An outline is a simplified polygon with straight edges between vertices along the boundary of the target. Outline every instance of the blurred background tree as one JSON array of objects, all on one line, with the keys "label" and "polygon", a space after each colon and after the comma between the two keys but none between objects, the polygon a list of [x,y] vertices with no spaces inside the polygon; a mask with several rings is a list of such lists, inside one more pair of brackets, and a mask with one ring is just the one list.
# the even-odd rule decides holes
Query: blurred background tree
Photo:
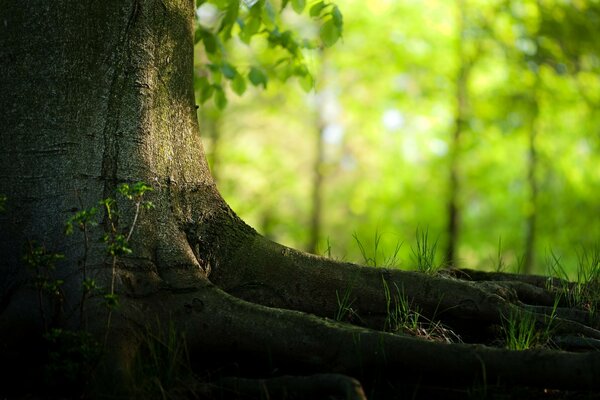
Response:
[{"label": "blurred background tree", "polygon": [[[369,0],[340,0],[335,3],[319,1],[198,1],[198,40],[196,85],[200,120],[207,153],[221,193],[239,215],[263,234],[281,243],[346,260],[378,265],[391,264],[410,269],[418,230],[438,245],[438,263],[460,267],[545,273],[554,256],[574,272],[577,258],[583,250],[597,247],[600,236],[600,75],[600,2],[547,0]],[[222,31],[221,20],[237,21]]]}]

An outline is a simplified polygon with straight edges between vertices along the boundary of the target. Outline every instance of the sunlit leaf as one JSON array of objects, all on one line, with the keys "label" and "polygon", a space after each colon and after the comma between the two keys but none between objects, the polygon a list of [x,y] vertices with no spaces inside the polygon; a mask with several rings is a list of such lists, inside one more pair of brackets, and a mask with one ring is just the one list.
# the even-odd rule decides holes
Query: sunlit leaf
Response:
[{"label": "sunlit leaf", "polygon": [[265,73],[260,69],[254,66],[252,66],[248,74],[248,78],[253,85],[256,86],[262,85],[265,89],[266,88],[268,80],[268,79]]},{"label": "sunlit leaf", "polygon": [[335,25],[341,33],[341,32],[343,25],[343,17],[338,7],[334,6],[331,13],[332,19]]},{"label": "sunlit leaf", "polygon": [[325,3],[322,1],[318,1],[320,2],[315,3],[310,9],[309,13],[311,17],[318,17],[323,9],[324,8],[326,7]]},{"label": "sunlit leaf", "polygon": [[323,43],[326,47],[330,47],[336,43],[340,37],[341,33],[340,29],[336,25],[332,18],[323,24],[320,30],[320,37]]},{"label": "sunlit leaf", "polygon": [[200,100],[201,104],[203,104],[212,97],[213,93],[214,93],[214,89],[213,85],[207,84],[201,88],[200,93]]},{"label": "sunlit leaf", "polygon": [[246,7],[251,8],[259,1],[257,0],[243,0],[243,1],[246,6]]},{"label": "sunlit leaf", "polygon": [[250,16],[244,23],[242,27],[241,31],[239,35],[241,40],[246,43],[249,43],[251,39],[259,30],[261,25],[261,21],[260,17]]},{"label": "sunlit leaf", "polygon": [[232,80],[237,74],[235,67],[228,63],[223,63],[221,67],[221,70],[223,74],[227,79]]},{"label": "sunlit leaf", "polygon": [[262,11],[262,20],[266,27],[270,29],[272,29],[276,27],[275,11],[270,1],[266,0],[264,4]]},{"label": "sunlit leaf", "polygon": [[202,40],[205,48],[208,53],[216,53],[218,48],[217,41],[217,39],[215,35],[209,32],[203,30],[202,35]]},{"label": "sunlit leaf", "polygon": [[232,81],[231,86],[232,89],[236,94],[241,96],[246,90],[246,81],[244,77],[240,74],[238,72]]},{"label": "sunlit leaf", "polygon": [[303,76],[299,77],[299,82],[304,91],[309,92],[314,89],[314,81],[313,76],[309,73],[308,73]]},{"label": "sunlit leaf", "polygon": [[238,17],[240,6],[240,0],[230,0],[227,5],[225,15],[221,26],[221,30],[224,40],[227,40],[231,38],[231,32],[236,21]]},{"label": "sunlit leaf", "polygon": [[214,101],[217,108],[221,110],[225,108],[227,105],[227,98],[223,89],[220,85],[216,85],[218,86],[215,86],[214,97]]},{"label": "sunlit leaf", "polygon": [[295,12],[299,14],[303,12],[304,8],[305,8],[306,2],[305,0],[291,0],[292,8],[293,8]]}]

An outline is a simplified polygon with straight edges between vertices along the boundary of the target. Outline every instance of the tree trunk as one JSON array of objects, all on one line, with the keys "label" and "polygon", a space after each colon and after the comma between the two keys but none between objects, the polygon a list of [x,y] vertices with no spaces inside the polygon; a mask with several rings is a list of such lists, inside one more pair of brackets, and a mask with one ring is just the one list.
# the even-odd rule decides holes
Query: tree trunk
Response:
[{"label": "tree trunk", "polygon": [[538,187],[537,172],[538,166],[537,143],[539,131],[539,99],[538,94],[540,77],[538,76],[532,92],[533,99],[531,120],[529,128],[528,137],[527,170],[527,177],[528,195],[526,211],[525,230],[525,249],[523,265],[523,272],[526,274],[531,274],[535,265],[535,252],[538,198]]},{"label": "tree trunk", "polygon": [[[171,329],[184,333],[193,367],[253,378],[274,378],[287,373],[306,375],[323,372],[347,374],[371,383],[407,379],[395,373],[403,370],[408,377],[450,386],[471,385],[475,376],[483,374],[489,382],[563,388],[598,388],[599,353],[576,354],[548,351],[507,351],[475,345],[441,344],[382,331],[402,297],[420,309],[423,321],[443,321],[466,339],[488,340],[506,315],[521,308],[533,289],[486,282],[467,282],[454,278],[356,266],[302,253],[268,241],[242,222],[230,209],[217,192],[203,154],[196,120],[193,87],[193,0],[168,0],[25,2],[3,0],[0,4],[0,104],[5,129],[0,146],[0,192],[8,197],[7,211],[0,215],[1,296],[0,307],[0,357],[12,370],[0,378],[6,385],[26,381],[37,372],[35,361],[45,357],[41,337],[51,327],[75,330],[86,317],[88,331],[104,343],[104,361],[97,374],[101,391],[121,390],[133,370],[144,343]],[[136,212],[129,201],[117,200],[118,216],[105,213],[101,226],[90,231],[90,241],[78,235],[64,236],[64,223],[74,212],[96,205],[99,199],[114,197],[118,184],[145,181],[155,189],[148,196],[156,208],[142,212],[131,238],[132,256],[109,257],[98,239],[116,223],[119,230],[131,229]],[[34,241],[48,252],[65,254],[52,277],[66,281],[51,297],[32,286],[21,256]],[[81,282],[84,274],[94,278],[99,286],[109,288],[114,280],[121,307],[108,312],[100,298],[92,298],[84,313],[77,312],[86,297]],[[364,398],[349,377],[313,375],[314,394],[330,393],[331,385],[338,386],[342,397]],[[600,339],[600,333],[585,323],[560,319],[558,332]],[[338,300],[343,293],[348,293],[347,313],[358,326],[328,320],[342,307]],[[541,311],[528,311],[540,326],[546,324],[547,297],[537,296]],[[287,379],[259,383],[276,389],[286,380],[291,390],[298,385]],[[240,379],[237,390],[257,393]],[[231,387],[231,381],[221,380],[222,387]],[[162,372],[168,364],[158,363]]]},{"label": "tree trunk", "polygon": [[450,159],[449,194],[447,210],[447,241],[445,255],[445,262],[448,267],[456,266],[460,230],[461,210],[459,199],[460,190],[459,161],[460,152],[463,133],[467,119],[468,101],[468,83],[471,67],[470,63],[467,59],[465,52],[466,15],[467,9],[465,2],[461,0],[457,0],[457,13],[458,31],[457,46],[458,68],[455,92],[455,105],[454,126],[450,146]]}]

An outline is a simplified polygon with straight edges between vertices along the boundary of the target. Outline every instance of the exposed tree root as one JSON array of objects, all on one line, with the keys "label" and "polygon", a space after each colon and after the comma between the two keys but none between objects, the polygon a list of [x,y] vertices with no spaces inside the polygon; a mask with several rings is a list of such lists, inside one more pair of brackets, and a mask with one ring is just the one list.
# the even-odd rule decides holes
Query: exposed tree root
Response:
[{"label": "exposed tree root", "polygon": [[[440,321],[471,342],[502,344],[503,339],[498,337],[504,322],[513,314],[531,314],[537,322],[537,329],[543,331],[550,323],[551,341],[555,346],[572,350],[596,350],[600,334],[588,312],[566,307],[556,307],[557,294],[551,287],[572,288],[572,284],[556,279],[462,270],[445,272],[441,277],[390,269],[365,267],[302,253],[271,242],[255,234],[239,235],[235,250],[224,256],[211,258],[210,281],[232,295],[255,304],[243,302],[230,297],[225,301],[229,306],[212,306],[219,310],[209,312],[211,322],[200,328],[193,319],[186,322],[188,331],[203,332],[202,342],[206,343],[207,326],[217,329],[221,318],[229,328],[215,335],[214,345],[257,356],[268,354],[269,362],[295,366],[292,370],[333,372],[345,374],[369,381],[375,376],[389,380],[421,379],[424,385],[443,383],[448,386],[468,386],[478,379],[493,384],[536,386],[543,388],[590,390],[599,388],[595,378],[600,371],[600,352],[572,353],[539,348],[522,352],[478,345],[433,343],[422,339],[381,332],[389,315],[389,301],[401,295],[428,321]],[[347,293],[348,320],[356,326],[337,323],[282,309],[296,310],[331,319],[341,307],[339,299]],[[207,238],[188,234],[188,241],[210,249]],[[222,338],[229,335],[232,341],[224,344]],[[209,301],[201,300],[208,310]],[[277,308],[263,308],[259,304]]]},{"label": "exposed tree root", "polygon": [[341,374],[318,374],[307,376],[291,376],[287,375],[268,379],[226,378],[221,379],[215,383],[218,388],[226,393],[229,398],[249,398],[253,399],[264,398],[287,399],[291,400],[316,399],[367,400],[363,389],[357,380]]},{"label": "exposed tree root", "polygon": [[[374,379],[405,382],[418,381],[425,385],[469,386],[478,381],[493,384],[535,386],[540,388],[594,390],[600,389],[600,352],[574,353],[542,349],[515,351],[477,345],[437,343],[418,338],[396,335],[336,322],[299,312],[270,308],[240,300],[223,292],[211,284],[193,293],[181,294],[163,293],[146,299],[146,311],[143,315],[162,320],[172,320],[176,326],[187,332],[188,347],[191,355],[210,364],[236,361],[257,378],[266,378],[274,369],[281,373],[334,372],[369,381]],[[124,316],[141,324],[139,310],[134,306],[129,313],[124,309]],[[317,380],[315,388],[338,386],[329,378]],[[302,378],[285,378],[269,382],[276,388],[289,379],[296,385]],[[252,381],[236,381],[243,390],[255,390]],[[344,381],[343,388],[355,388],[354,384]],[[233,385],[235,381],[229,381],[228,385]]]}]

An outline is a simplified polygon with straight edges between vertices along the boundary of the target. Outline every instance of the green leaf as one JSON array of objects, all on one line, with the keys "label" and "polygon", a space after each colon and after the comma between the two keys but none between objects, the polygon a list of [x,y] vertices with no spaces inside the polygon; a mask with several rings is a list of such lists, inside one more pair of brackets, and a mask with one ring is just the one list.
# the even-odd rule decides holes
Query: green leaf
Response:
[{"label": "green leaf", "polygon": [[231,84],[232,89],[237,95],[241,96],[246,91],[246,87],[247,87],[245,78],[240,74],[238,72],[234,78]]},{"label": "green leaf", "polygon": [[200,29],[196,29],[194,35],[194,44],[196,44],[202,40],[203,36],[203,31]]},{"label": "green leaf", "polygon": [[275,11],[270,1],[266,0],[264,4],[264,6],[262,10],[262,20],[266,27],[270,29],[272,29],[276,26],[276,22]]},{"label": "green leaf", "polygon": [[222,110],[227,106],[227,102],[228,102],[224,91],[220,85],[216,85],[218,86],[215,86],[214,99],[215,104],[218,109]]},{"label": "green leaf", "polygon": [[227,63],[223,63],[221,67],[221,70],[223,74],[227,79],[231,80],[238,74],[236,69],[231,64]]},{"label": "green leaf", "polygon": [[300,86],[302,87],[305,92],[309,92],[314,89],[314,81],[313,76],[309,73],[308,73],[303,76],[300,76],[299,79]]},{"label": "green leaf", "polygon": [[245,43],[248,44],[253,36],[259,31],[261,25],[261,21],[260,17],[258,17],[251,15],[244,23],[242,27],[241,31],[239,35],[241,40]]},{"label": "green leaf", "polygon": [[214,92],[214,88],[212,84],[208,84],[208,80],[205,86],[204,85],[200,91],[200,100],[201,104],[203,104],[212,97]]},{"label": "green leaf", "polygon": [[281,5],[281,10],[286,9],[284,8],[288,5],[289,1],[290,0],[282,0]]},{"label": "green leaf", "polygon": [[260,69],[254,66],[252,66],[248,74],[248,78],[253,85],[256,86],[263,85],[264,88],[266,88],[268,79],[265,73]]},{"label": "green leaf", "polygon": [[213,53],[211,54],[217,53],[218,46],[217,43],[217,38],[212,33],[205,31],[203,31],[202,41],[207,52],[208,53]]},{"label": "green leaf", "polygon": [[291,0],[292,7],[296,13],[301,14],[305,8],[306,2],[305,0]]},{"label": "green leaf", "polygon": [[336,25],[332,18],[322,25],[320,32],[320,37],[323,43],[326,47],[330,47],[336,43],[340,37],[341,33],[340,29]]},{"label": "green leaf", "polygon": [[195,72],[194,77],[194,89],[197,90],[201,90],[204,86],[208,84],[208,79],[204,76],[200,75]]},{"label": "green leaf", "polygon": [[231,32],[234,25],[237,19],[239,13],[240,5],[240,0],[232,0],[227,2],[226,12],[221,29],[223,36],[224,40],[229,40],[231,37]]},{"label": "green leaf", "polygon": [[310,9],[309,13],[311,17],[318,17],[323,9],[324,8],[326,7],[325,3],[322,1],[318,1],[320,2],[315,3]]},{"label": "green leaf", "polygon": [[343,17],[338,7],[334,6],[332,10],[331,15],[333,21],[335,25],[339,30],[341,35],[341,33],[343,25]]}]

